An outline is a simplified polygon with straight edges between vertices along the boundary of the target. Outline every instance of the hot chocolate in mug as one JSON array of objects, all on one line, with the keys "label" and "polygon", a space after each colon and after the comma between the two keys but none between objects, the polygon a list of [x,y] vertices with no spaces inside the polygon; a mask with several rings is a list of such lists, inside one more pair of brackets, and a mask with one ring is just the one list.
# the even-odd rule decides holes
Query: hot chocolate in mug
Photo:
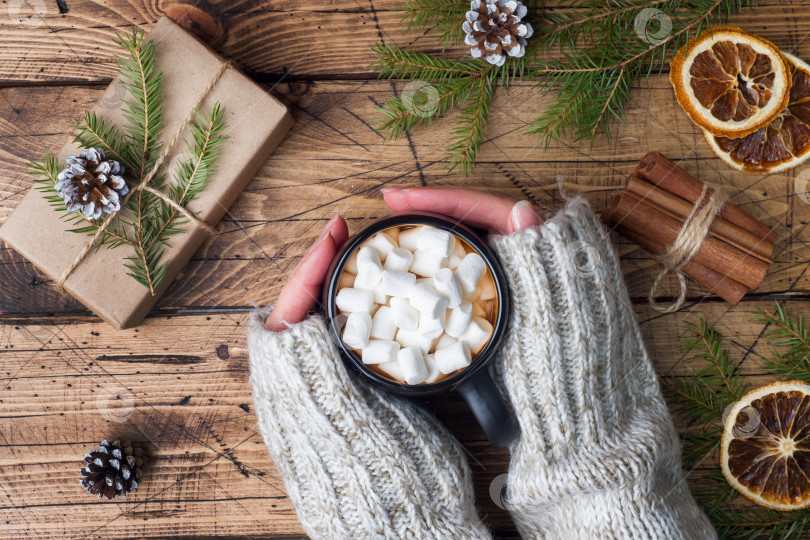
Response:
[{"label": "hot chocolate in mug", "polygon": [[330,322],[330,331],[347,365],[358,375],[391,392],[409,396],[428,396],[450,391],[459,391],[493,446],[502,447],[516,439],[519,433],[516,419],[492,379],[491,364],[508,323],[509,290],[497,258],[474,231],[462,224],[432,213],[402,213],[382,219],[350,238],[333,260],[324,289],[323,305]]}]

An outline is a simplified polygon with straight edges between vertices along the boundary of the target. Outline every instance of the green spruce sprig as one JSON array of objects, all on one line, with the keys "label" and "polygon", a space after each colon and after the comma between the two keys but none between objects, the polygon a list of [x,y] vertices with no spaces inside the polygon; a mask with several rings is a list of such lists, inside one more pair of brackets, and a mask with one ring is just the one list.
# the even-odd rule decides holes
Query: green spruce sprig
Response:
[{"label": "green spruce sprig", "polygon": [[[690,468],[718,452],[723,430],[723,413],[727,407],[742,398],[747,389],[744,378],[729,360],[728,351],[723,348],[722,337],[701,318],[698,324],[690,323],[685,325],[682,346],[690,355],[687,361],[700,361],[705,364],[690,377],[664,377],[664,392],[671,407],[687,423],[683,435],[684,466]],[[810,510],[780,512],[755,505],[740,495],[726,480],[721,470],[717,467],[707,471],[701,478],[701,488],[695,495],[722,539],[783,540],[802,537],[810,528]],[[763,370],[790,378],[810,381],[810,365],[806,360],[810,350],[810,332],[804,318],[783,308],[777,303],[773,312],[761,309],[757,312],[754,320],[768,324],[763,335],[774,348],[774,357],[767,360]]]},{"label": "green spruce sprig", "polygon": [[[419,126],[425,126],[458,106],[464,106],[448,148],[447,166],[465,174],[473,170],[477,151],[484,138],[485,117],[497,86],[506,86],[516,77],[525,77],[537,83],[539,94],[553,96],[545,111],[531,123],[527,132],[538,137],[540,143],[547,146],[554,138],[593,142],[600,133],[610,138],[612,122],[622,122],[633,86],[650,75],[665,70],[672,54],[711,23],[722,23],[745,7],[755,5],[757,0],[571,0],[563,8],[544,9],[542,3],[526,2],[529,13],[526,18],[536,30],[523,59],[510,58],[500,69],[466,55],[459,59],[413,52],[403,48],[380,45],[371,47],[377,58],[372,66],[382,77],[418,80],[434,85],[439,96],[426,115],[424,108],[414,112],[411,104],[397,95],[383,104],[380,129],[390,137],[397,137]],[[464,0],[406,0],[403,21],[404,29],[427,31],[436,35],[445,48],[459,45],[463,33],[461,28],[468,5]],[[480,83],[492,75],[491,83]]]},{"label": "green spruce sprig", "polygon": [[[155,57],[157,42],[145,40],[144,32],[133,28],[131,34],[119,35],[113,41],[125,50],[126,55],[118,57],[121,81],[127,96],[123,101],[123,112],[126,122],[123,129],[93,112],[85,112],[83,125],[76,126],[75,142],[83,148],[101,147],[110,158],[122,163],[126,169],[126,178],[130,186],[140,184],[150,175],[149,186],[162,191],[181,206],[185,206],[198,197],[214,173],[225,136],[224,110],[217,102],[208,116],[195,110],[195,118],[190,125],[191,139],[184,140],[189,153],[180,163],[168,187],[161,162],[163,124],[162,73],[158,68]],[[125,245],[134,250],[126,265],[131,277],[155,294],[156,288],[166,275],[168,264],[164,257],[170,238],[184,231],[187,219],[172,206],[154,194],[140,190],[130,197],[125,207],[115,215],[95,248],[115,248]],[[37,185],[48,201],[59,210],[66,221],[75,225],[71,232],[90,235],[96,234],[106,215],[95,221],[87,219],[79,212],[67,213],[63,199],[54,189],[60,169],[57,159],[46,150],[44,161],[29,163]]]}]

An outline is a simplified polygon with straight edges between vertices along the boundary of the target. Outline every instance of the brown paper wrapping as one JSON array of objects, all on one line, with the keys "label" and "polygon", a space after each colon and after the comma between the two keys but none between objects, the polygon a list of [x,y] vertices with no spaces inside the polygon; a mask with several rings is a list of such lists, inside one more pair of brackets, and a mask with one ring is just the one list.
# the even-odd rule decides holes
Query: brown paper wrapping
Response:
[{"label": "brown paper wrapping", "polygon": [[[217,101],[224,106],[228,139],[223,145],[216,171],[207,188],[186,207],[209,225],[216,225],[292,126],[292,117],[281,103],[236,69],[228,68],[201,104],[201,110],[206,114]],[[128,275],[124,264],[133,251],[128,245],[113,249],[104,247],[87,255],[65,282],[64,289],[104,320],[116,328],[128,328],[140,323],[159,297],[169,286],[209,234],[197,225],[188,222],[185,232],[172,237],[163,259],[169,261],[166,277],[157,287],[155,296]],[[156,63],[163,72],[164,124],[163,138],[166,143],[181,126],[191,107],[198,101],[224,61],[206,46],[167,17],[162,17],[147,38],[158,42]],[[55,281],[90,240],[89,236],[68,232],[72,225],[62,220],[59,212],[48,203],[39,191],[32,188],[0,229],[0,238],[24,256]],[[120,126],[125,123],[121,108],[121,99],[125,94],[117,78],[110,85],[94,108],[95,112]],[[167,158],[167,172],[171,174],[186,148],[179,140]],[[80,153],[79,145],[69,142],[58,152],[59,166],[64,166],[66,156]],[[187,127],[182,136],[190,136]]]}]

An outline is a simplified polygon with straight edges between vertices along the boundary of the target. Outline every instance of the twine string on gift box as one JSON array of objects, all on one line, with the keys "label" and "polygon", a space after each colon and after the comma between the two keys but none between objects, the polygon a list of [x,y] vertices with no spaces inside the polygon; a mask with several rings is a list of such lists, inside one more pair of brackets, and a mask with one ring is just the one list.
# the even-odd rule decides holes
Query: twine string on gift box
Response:
[{"label": "twine string on gift box", "polygon": [[[708,184],[704,184],[701,193],[691,211],[685,220],[673,244],[668,247],[660,259],[663,267],[656,277],[649,293],[649,302],[652,308],[661,313],[669,313],[678,310],[684,303],[687,290],[687,285],[683,268],[699,251],[710,230],[712,223],[727,201],[726,196],[719,190],[715,189],[706,204],[701,204],[710,188]],[[674,273],[679,283],[679,294],[676,300],[668,306],[662,306],[655,301],[655,295],[662,280],[668,273]]]},{"label": "twine string on gift box", "polygon": [[[154,195],[171,206],[185,217],[210,234],[216,234],[216,229],[196,216],[166,194],[148,185],[158,171],[185,129],[190,125],[200,104],[205,100],[227,69],[232,65],[232,61],[225,61],[220,67],[201,93],[188,115],[180,125],[173,136],[163,148],[151,170],[144,176],[138,184],[133,187],[121,202],[121,208],[123,209],[131,197],[139,191],[145,191]],[[101,239],[117,214],[113,212],[108,214],[103,222],[98,228],[91,240],[87,243],[61,275],[57,282],[58,289],[62,292],[66,280]]]}]

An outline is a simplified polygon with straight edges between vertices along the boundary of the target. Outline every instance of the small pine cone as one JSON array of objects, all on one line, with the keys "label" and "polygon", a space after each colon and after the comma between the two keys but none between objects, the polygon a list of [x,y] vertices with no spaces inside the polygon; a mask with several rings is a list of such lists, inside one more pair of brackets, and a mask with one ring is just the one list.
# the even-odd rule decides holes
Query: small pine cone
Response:
[{"label": "small pine cone", "polygon": [[112,500],[117,496],[125,497],[127,493],[133,491],[137,488],[143,462],[143,454],[140,448],[133,448],[130,443],[122,444],[117,440],[110,444],[105,438],[97,449],[85,455],[84,460],[86,464],[84,468],[80,470],[82,487],[89,493]]},{"label": "small pine cone", "polygon": [[112,160],[106,160],[104,151],[100,148],[90,148],[81,152],[79,156],[67,156],[67,167],[59,173],[55,187],[59,195],[63,197],[68,212],[80,211],[87,219],[96,220],[104,213],[111,213],[120,210],[120,199],[128,193],[129,189],[123,177],[124,167],[119,162]]},{"label": "small pine cone", "polygon": [[527,8],[518,0],[471,0],[471,10],[466,13],[466,20],[463,24],[463,29],[466,35],[465,44],[471,46],[471,55],[476,58],[484,58],[488,63],[500,66],[505,63],[507,56],[520,57],[524,56],[527,39],[534,33],[530,24],[522,21],[527,12]]}]

